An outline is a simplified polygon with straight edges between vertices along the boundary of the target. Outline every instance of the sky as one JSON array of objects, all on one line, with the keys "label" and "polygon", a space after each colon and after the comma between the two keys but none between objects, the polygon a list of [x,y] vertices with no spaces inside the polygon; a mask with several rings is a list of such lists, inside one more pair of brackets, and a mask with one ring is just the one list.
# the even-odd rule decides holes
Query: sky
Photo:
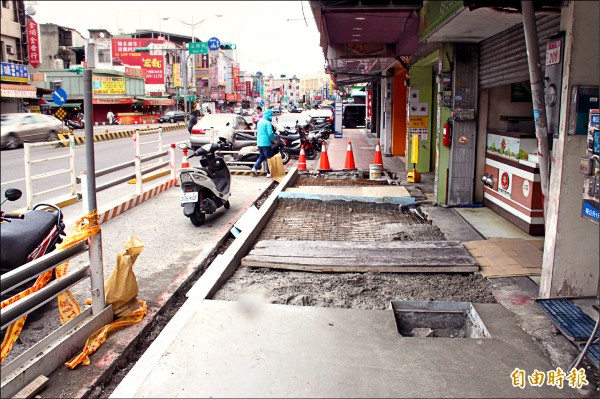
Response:
[{"label": "sky", "polygon": [[[106,29],[112,34],[131,33],[138,29],[146,29],[188,36],[192,36],[192,29],[189,24],[195,24],[193,35],[203,41],[215,36],[222,42],[236,43],[241,70],[252,73],[260,71],[267,75],[271,73],[277,77],[283,74],[290,76],[324,72],[324,60],[323,51],[319,45],[319,34],[308,1],[92,1],[39,1],[25,1],[26,6],[31,5],[37,10],[33,18],[39,23],[51,23],[75,29],[86,38],[90,37],[87,29]],[[162,19],[170,16],[169,20]]]}]

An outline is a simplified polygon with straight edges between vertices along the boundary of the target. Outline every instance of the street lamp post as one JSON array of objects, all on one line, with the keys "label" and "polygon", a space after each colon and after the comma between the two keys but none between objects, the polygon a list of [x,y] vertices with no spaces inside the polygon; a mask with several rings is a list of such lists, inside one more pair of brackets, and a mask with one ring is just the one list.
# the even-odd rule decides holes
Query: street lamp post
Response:
[{"label": "street lamp post", "polygon": [[[215,14],[207,17],[196,23],[194,23],[193,14],[191,22],[186,22],[178,18],[172,17],[164,17],[163,20],[174,19],[191,28],[192,43],[195,43],[195,39],[194,28],[201,24],[209,18],[214,17],[219,18],[223,16],[219,14]],[[192,57],[191,73],[193,86],[195,93],[197,89],[196,85],[195,62],[195,57]],[[189,84],[188,79],[187,73],[184,79],[184,94],[185,98],[186,110],[188,111],[187,101]],[[186,71],[187,69],[187,61],[190,54],[188,54],[188,57],[184,57],[184,61],[186,64]],[[185,116],[187,117],[187,111]]]}]

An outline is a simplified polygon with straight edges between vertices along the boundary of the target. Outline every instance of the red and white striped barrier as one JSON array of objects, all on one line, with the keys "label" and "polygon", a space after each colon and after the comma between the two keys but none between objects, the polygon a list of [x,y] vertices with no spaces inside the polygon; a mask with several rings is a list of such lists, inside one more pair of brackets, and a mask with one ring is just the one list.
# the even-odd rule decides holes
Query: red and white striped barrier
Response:
[{"label": "red and white striped barrier", "polygon": [[106,222],[111,219],[140,204],[145,201],[170,188],[178,182],[176,178],[168,181],[149,190],[142,193],[127,201],[126,201],[119,205],[113,207],[106,211],[101,212],[99,216],[99,224]]}]

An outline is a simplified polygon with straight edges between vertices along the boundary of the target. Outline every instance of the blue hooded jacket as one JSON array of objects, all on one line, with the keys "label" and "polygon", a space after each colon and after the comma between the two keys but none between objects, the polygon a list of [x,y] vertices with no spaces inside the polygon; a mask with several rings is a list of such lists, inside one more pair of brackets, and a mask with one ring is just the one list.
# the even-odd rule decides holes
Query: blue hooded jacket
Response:
[{"label": "blue hooded jacket", "polygon": [[263,118],[258,121],[257,128],[257,146],[264,147],[271,146],[271,140],[275,139],[276,135],[273,131],[272,122],[273,113],[271,109],[264,110]]}]

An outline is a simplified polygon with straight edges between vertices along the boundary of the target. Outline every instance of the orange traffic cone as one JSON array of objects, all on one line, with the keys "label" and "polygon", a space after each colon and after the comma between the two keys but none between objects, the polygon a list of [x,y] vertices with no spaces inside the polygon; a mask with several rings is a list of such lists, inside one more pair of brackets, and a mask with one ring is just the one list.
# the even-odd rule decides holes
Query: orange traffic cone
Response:
[{"label": "orange traffic cone", "polygon": [[347,171],[356,169],[353,154],[351,143],[351,141],[348,141],[347,151],[346,155],[345,164],[343,170]]},{"label": "orange traffic cone", "polygon": [[326,142],[323,142],[322,147],[321,155],[320,159],[319,168],[318,170],[321,172],[327,171],[331,171],[331,169],[328,158]]},{"label": "orange traffic cone", "polygon": [[188,160],[188,149],[186,148],[187,149],[183,149],[183,154],[181,168],[189,168],[190,166]]},{"label": "orange traffic cone", "polygon": [[298,164],[298,171],[307,171],[306,162],[306,157],[304,149],[304,145],[301,146],[300,154],[299,156],[297,166]]},{"label": "orange traffic cone", "polygon": [[380,142],[377,142],[374,158],[373,164],[380,165],[383,167],[382,155],[381,153],[380,146]]}]

